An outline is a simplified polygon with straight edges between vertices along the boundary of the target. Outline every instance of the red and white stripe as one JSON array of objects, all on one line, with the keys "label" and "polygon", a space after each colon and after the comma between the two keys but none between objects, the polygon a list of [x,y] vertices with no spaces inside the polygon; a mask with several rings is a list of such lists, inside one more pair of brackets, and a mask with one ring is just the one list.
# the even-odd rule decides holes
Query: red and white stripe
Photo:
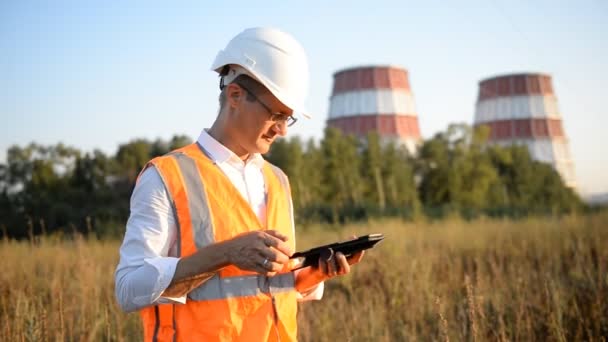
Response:
[{"label": "red and white stripe", "polygon": [[562,119],[559,111],[550,76],[542,74],[515,74],[495,77],[481,81],[479,85],[479,91],[475,114],[475,125],[487,125],[490,129],[490,142],[502,145],[519,144],[526,145],[533,159],[551,164],[560,174],[568,186],[575,187],[574,167],[570,155],[568,143],[562,124]]},{"label": "red and white stripe", "polygon": [[373,131],[377,132],[383,140],[391,140],[405,145],[411,153],[415,153],[417,147],[421,140],[414,98],[411,92],[407,70],[390,66],[372,66],[347,69],[334,73],[334,85],[330,102],[329,118],[327,122],[328,126],[340,129],[346,134],[353,134],[363,138],[368,132]]}]

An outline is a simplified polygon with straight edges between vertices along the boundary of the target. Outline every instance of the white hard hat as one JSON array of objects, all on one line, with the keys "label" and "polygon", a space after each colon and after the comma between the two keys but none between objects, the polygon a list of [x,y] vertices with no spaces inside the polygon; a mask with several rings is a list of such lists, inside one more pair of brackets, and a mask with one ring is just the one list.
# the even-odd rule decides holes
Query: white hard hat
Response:
[{"label": "white hard hat", "polygon": [[253,77],[263,85],[280,101],[295,112],[310,119],[310,115],[305,108],[304,104],[308,89],[308,81],[309,75],[307,59],[304,49],[292,36],[273,28],[249,28],[240,33],[229,42],[225,49],[219,51],[210,69],[219,73],[223,77],[224,67],[228,66],[231,70],[224,81],[228,85],[238,74],[246,74]]}]

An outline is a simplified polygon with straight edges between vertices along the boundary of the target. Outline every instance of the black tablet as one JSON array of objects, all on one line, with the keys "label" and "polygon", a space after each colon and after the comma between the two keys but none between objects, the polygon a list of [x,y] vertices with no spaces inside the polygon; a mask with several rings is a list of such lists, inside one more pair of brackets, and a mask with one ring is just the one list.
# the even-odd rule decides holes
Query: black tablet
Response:
[{"label": "black tablet", "polygon": [[348,257],[360,251],[371,248],[384,238],[383,234],[369,234],[355,239],[343,242],[334,243],[317,247],[306,251],[298,252],[294,253],[291,258],[304,258],[301,264],[296,269],[318,265],[318,261],[320,256],[325,253],[331,253],[330,249],[334,252],[340,252]]}]

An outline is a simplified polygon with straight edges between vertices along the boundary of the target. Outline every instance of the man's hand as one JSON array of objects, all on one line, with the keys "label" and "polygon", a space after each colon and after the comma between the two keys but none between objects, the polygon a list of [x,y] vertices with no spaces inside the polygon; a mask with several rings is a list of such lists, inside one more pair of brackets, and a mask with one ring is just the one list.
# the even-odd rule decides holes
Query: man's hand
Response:
[{"label": "man's hand", "polygon": [[[304,293],[318,284],[324,281],[339,275],[345,275],[349,273],[352,265],[359,263],[362,259],[365,252],[361,251],[352,255],[348,258],[340,252],[334,253],[328,250],[328,253],[322,253],[319,259],[319,264],[315,267],[310,267],[300,270],[297,274],[295,287],[300,293]],[[350,238],[356,240],[356,236]]]},{"label": "man's hand", "polygon": [[282,269],[289,259],[293,252],[287,243],[288,237],[274,230],[266,230],[243,233],[228,241],[227,255],[230,263],[235,265],[243,270],[254,271],[268,276],[272,276]]},{"label": "man's hand", "polygon": [[328,249],[327,253],[322,253],[317,268],[317,272],[321,274],[325,279],[329,279],[336,276],[348,274],[350,271],[350,266],[360,262],[364,255],[364,251],[361,251],[353,255],[348,258],[340,252],[334,253]]}]

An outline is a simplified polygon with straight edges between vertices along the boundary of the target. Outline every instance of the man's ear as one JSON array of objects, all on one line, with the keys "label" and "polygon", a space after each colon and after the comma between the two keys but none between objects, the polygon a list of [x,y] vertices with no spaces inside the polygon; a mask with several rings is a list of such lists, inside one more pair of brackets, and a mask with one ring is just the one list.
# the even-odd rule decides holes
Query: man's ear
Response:
[{"label": "man's ear", "polygon": [[233,108],[237,106],[244,93],[243,89],[237,85],[233,83],[227,85],[225,90],[226,92],[226,101],[229,107]]}]

